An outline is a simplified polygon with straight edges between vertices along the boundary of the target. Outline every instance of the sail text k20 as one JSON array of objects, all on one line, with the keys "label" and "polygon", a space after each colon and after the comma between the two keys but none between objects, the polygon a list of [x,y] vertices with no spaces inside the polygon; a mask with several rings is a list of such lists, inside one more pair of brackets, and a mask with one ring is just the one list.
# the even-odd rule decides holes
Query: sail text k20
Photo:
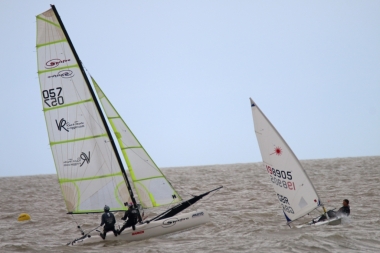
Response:
[{"label": "sail text k20", "polygon": [[292,178],[291,171],[285,171],[276,169],[271,167],[267,165],[265,165],[267,171],[270,175],[272,183],[282,188],[291,190],[295,190],[295,186],[294,182],[289,181],[285,181],[286,179],[288,180],[292,180]]}]

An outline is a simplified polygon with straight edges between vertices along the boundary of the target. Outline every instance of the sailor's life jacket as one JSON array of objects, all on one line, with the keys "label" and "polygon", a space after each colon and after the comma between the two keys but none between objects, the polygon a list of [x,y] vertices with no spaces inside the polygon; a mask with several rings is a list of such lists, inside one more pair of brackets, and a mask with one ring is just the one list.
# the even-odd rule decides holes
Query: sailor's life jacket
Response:
[{"label": "sailor's life jacket", "polygon": [[122,219],[122,220],[126,220],[128,217],[128,220],[137,222],[138,214],[138,210],[135,208],[132,207],[128,209],[125,213],[123,218]]},{"label": "sailor's life jacket", "polygon": [[116,222],[115,218],[113,214],[109,212],[105,212],[105,214],[104,212],[101,219],[101,223],[100,226],[105,225],[106,227],[110,227],[114,226],[114,225]]}]

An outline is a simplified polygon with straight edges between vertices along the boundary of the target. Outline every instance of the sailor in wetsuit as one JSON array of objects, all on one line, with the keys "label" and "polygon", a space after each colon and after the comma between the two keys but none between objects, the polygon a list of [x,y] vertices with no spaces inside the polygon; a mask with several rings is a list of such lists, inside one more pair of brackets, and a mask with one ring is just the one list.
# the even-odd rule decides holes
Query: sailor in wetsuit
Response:
[{"label": "sailor in wetsuit", "polygon": [[100,235],[103,239],[103,241],[106,237],[106,233],[109,231],[113,231],[114,235],[117,236],[118,234],[114,226],[116,222],[114,215],[110,212],[109,213],[110,209],[109,206],[105,205],[104,209],[105,213],[104,212],[101,218],[101,222],[100,226],[104,225],[103,232],[104,233],[100,233]]},{"label": "sailor in wetsuit", "polygon": [[343,205],[337,212],[338,215],[342,215],[349,216],[350,214],[349,200],[348,199],[344,199],[343,201]]},{"label": "sailor in wetsuit", "polygon": [[123,220],[127,220],[124,224],[122,228],[118,231],[118,234],[121,234],[122,231],[127,228],[132,226],[132,229],[135,230],[135,226],[137,222],[138,216],[138,211],[135,207],[134,209],[133,203],[127,203],[126,201],[125,206],[128,206],[128,210],[125,212],[124,217],[120,218]]},{"label": "sailor in wetsuit", "polygon": [[[343,202],[343,206],[336,212],[332,210],[329,210],[327,213],[327,214],[329,217],[329,218],[345,216],[349,216],[350,214],[349,200],[348,199],[344,199]],[[323,221],[327,219],[326,215],[324,214],[323,214],[318,221]]]}]

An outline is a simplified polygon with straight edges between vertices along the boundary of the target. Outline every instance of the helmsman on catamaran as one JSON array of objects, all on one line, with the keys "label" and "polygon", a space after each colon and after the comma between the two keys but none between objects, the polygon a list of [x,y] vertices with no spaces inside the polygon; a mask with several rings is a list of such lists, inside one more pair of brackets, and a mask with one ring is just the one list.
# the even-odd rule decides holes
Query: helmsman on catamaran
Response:
[{"label": "helmsman on catamaran", "polygon": [[121,219],[126,221],[118,232],[118,234],[121,234],[122,231],[127,228],[132,226],[132,229],[135,230],[135,225],[137,224],[138,216],[138,210],[134,207],[133,203],[127,203],[126,201],[125,206],[128,206],[128,210],[126,211],[124,215]]}]

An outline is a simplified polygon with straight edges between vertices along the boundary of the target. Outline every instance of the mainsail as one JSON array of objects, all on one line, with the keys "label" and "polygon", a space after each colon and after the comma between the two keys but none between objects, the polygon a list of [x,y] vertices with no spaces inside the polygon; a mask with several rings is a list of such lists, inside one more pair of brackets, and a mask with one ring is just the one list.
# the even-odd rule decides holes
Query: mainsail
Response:
[{"label": "mainsail", "polygon": [[126,210],[123,203],[134,199],[126,178],[125,172],[116,153],[116,148],[106,122],[100,113],[100,108],[90,84],[77,55],[57,14],[53,8],[37,16],[37,46],[38,68],[42,102],[50,144],[61,189],[69,213],[102,212],[105,203],[113,210]]},{"label": "mainsail", "polygon": [[178,193],[174,189],[140,143],[121,117],[103,92],[93,78],[92,79],[95,89],[114,132],[117,139],[130,173],[133,183],[141,204],[145,208],[157,207],[159,206],[178,203],[182,200]]},{"label": "mainsail", "polygon": [[269,175],[278,199],[283,208],[284,214],[288,222],[293,221],[307,214],[316,208],[321,205],[319,196],[302,166],[297,158],[285,141],[255,103],[250,98],[255,131],[265,168],[265,170]]}]

